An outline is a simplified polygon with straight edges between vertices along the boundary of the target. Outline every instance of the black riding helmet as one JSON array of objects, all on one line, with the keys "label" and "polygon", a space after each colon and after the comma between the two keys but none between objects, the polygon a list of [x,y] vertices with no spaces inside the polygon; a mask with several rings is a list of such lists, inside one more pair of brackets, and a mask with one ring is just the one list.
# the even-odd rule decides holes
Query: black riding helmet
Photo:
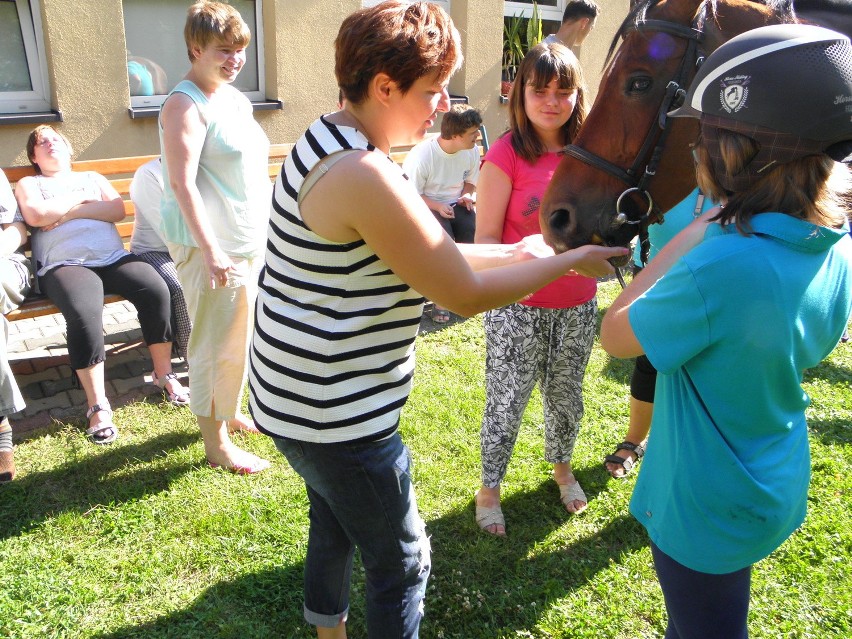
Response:
[{"label": "black riding helmet", "polygon": [[669,114],[674,117],[693,117],[702,119],[702,131],[709,127],[732,130],[752,138],[760,144],[761,150],[743,173],[752,173],[752,179],[771,166],[823,151],[837,161],[848,161],[852,156],[852,46],[847,36],[821,27],[797,24],[760,27],[735,37],[722,45],[705,60],[691,85],[683,106]]}]

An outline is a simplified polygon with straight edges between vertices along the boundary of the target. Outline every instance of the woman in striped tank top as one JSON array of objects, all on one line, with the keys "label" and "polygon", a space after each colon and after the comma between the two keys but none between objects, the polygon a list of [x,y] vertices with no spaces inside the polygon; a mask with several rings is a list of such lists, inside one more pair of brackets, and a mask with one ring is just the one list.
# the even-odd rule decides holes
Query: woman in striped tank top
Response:
[{"label": "woman in striped tank top", "polygon": [[409,455],[397,432],[400,412],[410,392],[415,341],[425,296],[460,315],[469,316],[516,300],[573,269],[595,277],[613,272],[606,259],[627,252],[621,248],[586,247],[555,256],[538,235],[512,245],[458,245],[445,233],[399,167],[388,156],[391,147],[419,142],[449,104],[447,81],[461,61],[459,35],[446,13],[433,3],[389,1],[354,12],[343,22],[336,40],[336,76],[344,98],[343,110],[318,118],[296,144],[276,182],[250,358],[250,405],[257,427],[270,436],[306,484],[310,505],[310,526],[305,571],[305,619],[317,627],[318,637],[345,637],[352,561],[356,546],[360,551],[367,579],[367,624],[370,638],[417,637],[431,553],[413,492]]}]

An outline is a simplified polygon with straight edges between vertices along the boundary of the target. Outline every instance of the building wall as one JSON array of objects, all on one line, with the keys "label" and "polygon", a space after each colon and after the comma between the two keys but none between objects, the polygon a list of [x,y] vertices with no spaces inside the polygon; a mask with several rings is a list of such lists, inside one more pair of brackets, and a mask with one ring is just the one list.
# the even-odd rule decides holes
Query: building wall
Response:
[{"label": "building wall", "polygon": [[580,48],[579,57],[584,69],[592,98],[596,97],[598,88],[602,75],[604,62],[612,40],[621,25],[629,10],[630,0],[597,0],[600,9],[595,28]]},{"label": "building wall", "polygon": [[[94,159],[159,153],[157,118],[129,118],[130,99],[125,60],[125,45],[121,0],[40,0],[53,108],[60,110],[64,121],[55,125],[72,141],[77,159]],[[263,7],[266,97],[283,101],[282,110],[258,111],[254,114],[273,143],[294,142],[316,115],[335,109],[338,92],[333,72],[333,42],[343,17],[361,6],[361,0],[265,0]],[[465,65],[451,80],[450,93],[469,96],[470,103],[482,111],[489,136],[493,139],[507,127],[506,106],[499,103],[500,64],[502,45],[502,0],[451,0],[451,14],[462,36]],[[597,26],[579,52],[592,88],[597,86],[600,71],[611,37],[627,10],[630,0],[600,0],[603,7]],[[27,165],[24,144],[34,124],[0,124],[0,166]]]}]

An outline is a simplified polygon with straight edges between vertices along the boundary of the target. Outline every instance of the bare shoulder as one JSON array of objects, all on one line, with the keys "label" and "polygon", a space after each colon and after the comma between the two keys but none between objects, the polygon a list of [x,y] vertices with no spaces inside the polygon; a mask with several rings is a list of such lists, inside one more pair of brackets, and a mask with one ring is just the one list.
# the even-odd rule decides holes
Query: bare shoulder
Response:
[{"label": "bare shoulder", "polygon": [[361,237],[360,229],[363,223],[377,216],[381,217],[393,211],[394,216],[407,209],[411,202],[419,202],[419,198],[399,167],[385,155],[368,151],[358,151],[346,155],[334,164],[304,199],[301,209],[303,219],[314,232],[332,241],[352,241]]},{"label": "bare shoulder", "polygon": [[383,194],[389,194],[398,189],[406,186],[407,182],[401,169],[388,157],[376,152],[357,150],[342,157],[331,166],[324,177],[318,182],[318,186],[325,183],[326,190],[331,190],[344,201],[352,202],[352,199],[362,195],[366,197],[381,198]]},{"label": "bare shoulder", "polygon": [[200,121],[201,115],[194,101],[185,93],[178,92],[170,94],[161,107],[160,120],[164,124],[189,120],[193,120]]}]

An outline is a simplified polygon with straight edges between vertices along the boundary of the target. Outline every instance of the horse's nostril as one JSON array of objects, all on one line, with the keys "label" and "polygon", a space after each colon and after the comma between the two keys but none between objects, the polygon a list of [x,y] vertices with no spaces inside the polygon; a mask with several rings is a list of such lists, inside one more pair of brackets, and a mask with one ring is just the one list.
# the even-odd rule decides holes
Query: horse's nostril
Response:
[{"label": "horse's nostril", "polygon": [[551,213],[549,222],[551,227],[554,231],[565,231],[569,228],[571,221],[571,217],[570,212],[566,209],[556,209]]}]

